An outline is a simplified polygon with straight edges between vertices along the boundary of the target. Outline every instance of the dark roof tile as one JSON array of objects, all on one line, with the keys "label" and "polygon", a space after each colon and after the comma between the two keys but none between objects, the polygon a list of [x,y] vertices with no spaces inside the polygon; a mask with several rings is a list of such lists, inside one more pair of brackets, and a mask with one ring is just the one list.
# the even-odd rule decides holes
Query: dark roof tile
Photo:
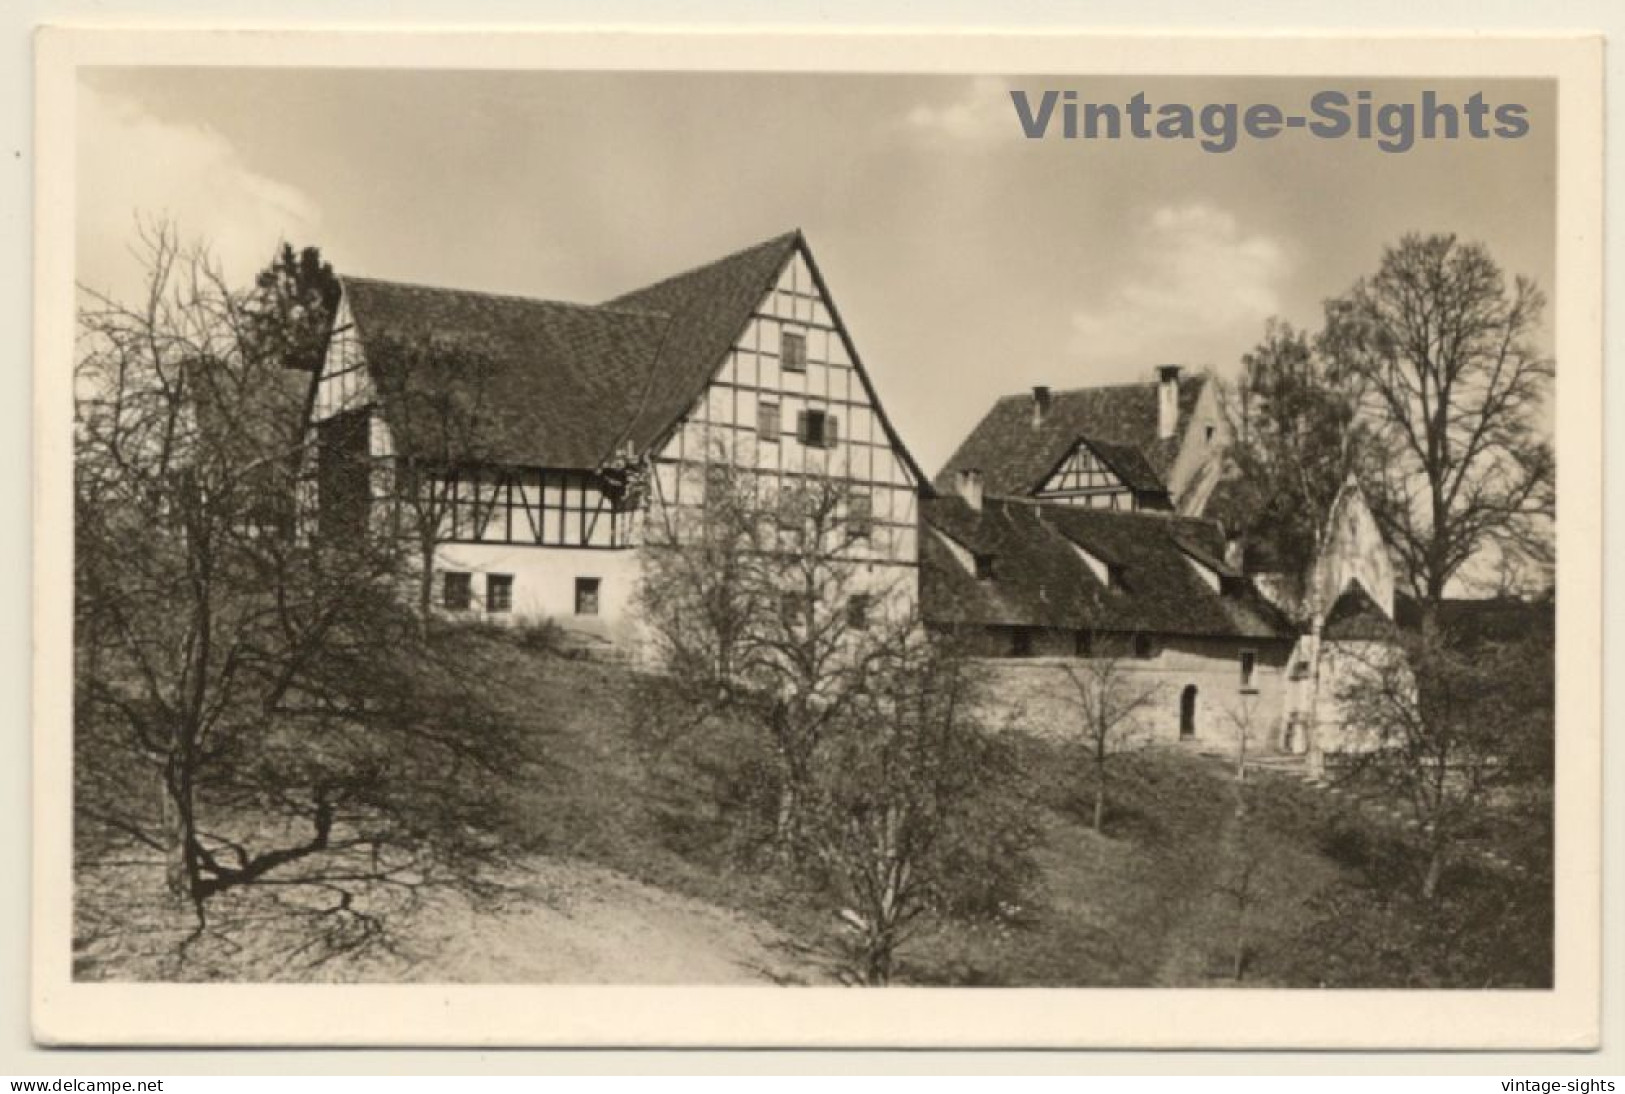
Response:
[{"label": "dark roof tile", "polygon": [[608,307],[658,312],[672,316],[655,368],[650,369],[637,395],[639,404],[626,432],[641,452],[652,446],[691,405],[727,354],[760,299],[772,286],[802,239],[796,230],[608,301]]},{"label": "dark roof tile", "polygon": [[[944,496],[921,503],[925,526],[920,549],[922,614],[930,624],[1014,625],[1105,631],[1286,640],[1293,636],[1289,622],[1246,581],[1220,570],[1221,590],[1216,592],[1193,567],[1193,554],[1213,561],[1223,557],[1222,534],[1211,522],[1162,514],[1097,510],[990,496],[978,512],[956,496]],[[957,553],[993,556],[993,577],[979,580]],[[1114,585],[1099,579],[1078,548],[1116,569],[1120,580]]]},{"label": "dark roof tile", "polygon": [[[594,468],[610,452],[636,410],[669,318],[656,312],[613,309],[346,277],[341,280],[369,367],[384,380],[380,388],[394,391],[405,378],[380,375],[411,358],[390,348],[392,341],[409,342],[426,336],[462,344],[485,366],[479,375],[468,374],[465,394],[488,415],[481,456],[500,462],[566,468]],[[394,420],[398,445],[407,453],[412,442],[406,423]],[[392,411],[386,400],[382,409],[387,421]]]}]

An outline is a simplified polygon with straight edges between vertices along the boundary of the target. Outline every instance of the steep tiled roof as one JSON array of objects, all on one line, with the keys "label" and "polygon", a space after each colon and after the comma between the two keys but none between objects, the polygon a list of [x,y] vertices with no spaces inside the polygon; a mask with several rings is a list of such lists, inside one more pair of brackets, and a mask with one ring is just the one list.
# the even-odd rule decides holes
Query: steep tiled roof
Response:
[{"label": "steep tiled roof", "polygon": [[[628,442],[640,454],[656,447],[698,398],[744,328],[759,300],[772,288],[785,265],[800,248],[815,279],[820,275],[799,231],[787,233],[599,305],[583,305],[349,277],[341,280],[369,368],[388,369],[390,354],[380,352],[390,340],[427,336],[468,346],[470,360],[480,361],[478,404],[491,408],[481,446],[483,459],[552,467],[593,469]],[[876,400],[881,425],[927,490],[929,486]],[[471,375],[454,396],[473,400],[476,378]],[[396,436],[397,445],[411,446],[411,436]],[[864,385],[870,384],[861,364],[856,364]]]},{"label": "steep tiled roof", "polygon": [[[1028,500],[989,497],[979,512],[956,496],[944,496],[921,503],[925,524],[921,540],[921,610],[927,622],[938,625],[1016,625],[1173,635],[1290,639],[1289,622],[1240,577],[1220,568],[1221,590],[1216,592],[1197,570],[1192,558],[1222,568],[1223,542],[1218,528],[1209,522],[1166,515],[1037,504]],[[992,556],[992,576],[979,579],[963,559],[975,555]],[[1117,583],[1101,581],[1078,548],[1112,568]]]},{"label": "steep tiled roof", "polygon": [[[481,454],[493,460],[554,467],[595,468],[626,439],[643,452],[693,403],[796,245],[799,233],[789,233],[601,305],[584,305],[350,277],[341,281],[370,368],[389,369],[393,355],[382,351],[386,341],[430,335],[474,348],[483,365],[478,402],[488,412]],[[411,437],[397,436],[397,444],[410,445]]]},{"label": "steep tiled roof", "polygon": [[638,394],[638,408],[625,433],[641,451],[653,445],[679,416],[688,409],[729,350],[760,298],[771,288],[800,241],[800,232],[790,232],[609,301],[607,307],[659,312],[671,316],[657,366],[649,371]]},{"label": "steep tiled roof", "polygon": [[[424,335],[469,346],[483,366],[478,376],[468,375],[464,393],[481,411],[480,454],[495,461],[566,468],[595,468],[612,448],[635,413],[669,319],[658,313],[604,308],[345,277],[344,290],[363,350],[384,392],[412,379],[386,375],[391,368],[406,367],[388,347],[391,340],[409,341]],[[397,417],[391,423],[398,448],[408,455],[413,447],[410,424]],[[393,411],[386,398],[383,411],[387,421]]]},{"label": "steep tiled roof", "polygon": [[954,453],[935,480],[939,489],[950,490],[956,473],[962,469],[981,469],[988,492],[1016,496],[1030,494],[1081,439],[1138,450],[1159,480],[1164,480],[1177,452],[1179,442],[1207,379],[1201,374],[1179,378],[1179,416],[1173,439],[1158,438],[1158,384],[1152,381],[1053,392],[1042,422],[1034,425],[1033,394],[1025,392],[1001,397]]},{"label": "steep tiled roof", "polygon": [[1370,596],[1363,584],[1351,580],[1327,613],[1322,630],[1322,637],[1328,641],[1378,641],[1392,638],[1395,632],[1394,624]]}]

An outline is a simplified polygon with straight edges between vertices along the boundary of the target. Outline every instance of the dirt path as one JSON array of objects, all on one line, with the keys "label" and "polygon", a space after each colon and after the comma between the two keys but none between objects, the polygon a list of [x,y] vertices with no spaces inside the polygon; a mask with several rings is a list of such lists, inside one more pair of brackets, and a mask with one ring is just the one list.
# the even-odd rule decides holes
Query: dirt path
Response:
[{"label": "dirt path", "polygon": [[580,861],[539,859],[523,887],[496,913],[477,913],[464,906],[450,906],[423,918],[414,942],[426,956],[405,974],[419,982],[653,984],[799,983],[816,979],[817,971],[795,957],[787,939],[766,922],[639,882],[613,870]]}]

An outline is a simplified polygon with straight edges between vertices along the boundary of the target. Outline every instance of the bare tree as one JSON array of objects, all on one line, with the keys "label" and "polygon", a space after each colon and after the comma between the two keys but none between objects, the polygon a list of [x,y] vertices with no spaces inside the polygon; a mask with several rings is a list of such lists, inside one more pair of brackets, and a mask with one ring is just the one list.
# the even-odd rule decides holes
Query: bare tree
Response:
[{"label": "bare tree", "polygon": [[1480,643],[1435,628],[1385,644],[1371,644],[1354,668],[1340,698],[1360,746],[1348,753],[1349,776],[1394,795],[1408,810],[1418,830],[1422,853],[1417,887],[1424,900],[1434,901],[1446,872],[1466,841],[1506,836],[1495,828],[1509,821],[1508,803],[1531,786],[1549,785],[1549,756],[1552,688],[1549,635],[1508,643]]},{"label": "bare tree", "polygon": [[1249,815],[1249,794],[1247,766],[1252,744],[1259,738],[1258,714],[1259,700],[1257,694],[1243,693],[1235,703],[1226,707],[1225,713],[1232,727],[1236,750],[1233,786],[1234,804],[1226,841],[1226,868],[1215,890],[1232,902],[1235,916],[1231,950],[1231,975],[1238,982],[1245,977],[1251,950],[1251,914],[1260,897],[1262,866]]},{"label": "bare tree", "polygon": [[1555,465],[1538,421],[1555,366],[1535,345],[1546,298],[1531,280],[1518,276],[1509,289],[1500,268],[1482,244],[1460,242],[1454,235],[1411,235],[1385,251],[1378,272],[1328,304],[1321,347],[1333,369],[1360,388],[1363,414],[1375,432],[1380,454],[1368,485],[1376,515],[1430,621],[1452,578],[1487,547],[1511,554],[1549,555]]},{"label": "bare tree", "polygon": [[645,523],[645,567],[635,599],[654,660],[697,718],[722,712],[754,725],[771,745],[780,769],[777,841],[783,851],[795,851],[804,795],[825,737],[863,695],[877,662],[907,640],[913,621],[895,608],[900,590],[891,583],[874,583],[858,549],[878,533],[854,509],[850,487],[838,478],[818,476],[789,481],[770,497],[760,478],[719,454],[706,467],[703,506],[688,509],[658,508]]},{"label": "bare tree", "polygon": [[292,470],[304,462],[302,421],[311,376],[283,360],[250,320],[256,301],[229,288],[202,248],[184,248],[170,227],[158,224],[141,236],[149,274],[147,297],[132,306],[87,292],[80,314],[75,411],[76,817],[81,828],[161,853],[170,890],[194,912],[200,934],[209,923],[206,909],[225,893],[254,889],[312,928],[311,953],[326,955],[386,940],[384,906],[441,883],[478,891],[481,871],[498,857],[489,787],[521,767],[523,744],[457,670],[461,653],[450,644],[429,648],[403,635],[397,592],[402,556],[389,539],[325,542],[303,534],[311,515],[300,509]]},{"label": "bare tree", "polygon": [[1115,759],[1146,744],[1147,735],[1138,715],[1158,700],[1160,686],[1137,677],[1126,657],[1109,649],[1065,669],[1074,689],[1073,702],[1079,716],[1072,733],[1086,756],[1093,789],[1092,828],[1101,833],[1107,808],[1110,772]]},{"label": "bare tree", "polygon": [[815,769],[802,833],[813,853],[811,867],[831,891],[842,927],[841,974],[852,982],[879,987],[892,981],[899,949],[925,929],[950,917],[1004,919],[1017,909],[1034,871],[1028,854],[1037,832],[1009,740],[986,731],[975,718],[977,681],[967,662],[950,645],[921,636],[892,649],[876,664],[865,693],[834,729]]},{"label": "bare tree", "polygon": [[433,616],[435,561],[442,546],[460,535],[474,536],[497,513],[505,479],[494,463],[495,357],[481,339],[465,334],[453,336],[428,330],[375,337],[368,349],[370,369],[388,423],[394,452],[391,491],[393,529],[412,546],[419,616],[423,628]]}]

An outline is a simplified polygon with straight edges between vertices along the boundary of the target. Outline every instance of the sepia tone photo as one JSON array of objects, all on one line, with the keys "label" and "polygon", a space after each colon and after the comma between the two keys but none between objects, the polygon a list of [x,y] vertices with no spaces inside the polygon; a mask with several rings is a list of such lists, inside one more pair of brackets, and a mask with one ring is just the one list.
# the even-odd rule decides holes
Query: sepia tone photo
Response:
[{"label": "sepia tone photo", "polygon": [[1093,75],[104,65],[75,70],[73,126],[71,979],[75,984],[648,985],[816,988],[1374,990],[1547,994],[1557,987],[1558,646],[1558,92],[1553,78]]}]

